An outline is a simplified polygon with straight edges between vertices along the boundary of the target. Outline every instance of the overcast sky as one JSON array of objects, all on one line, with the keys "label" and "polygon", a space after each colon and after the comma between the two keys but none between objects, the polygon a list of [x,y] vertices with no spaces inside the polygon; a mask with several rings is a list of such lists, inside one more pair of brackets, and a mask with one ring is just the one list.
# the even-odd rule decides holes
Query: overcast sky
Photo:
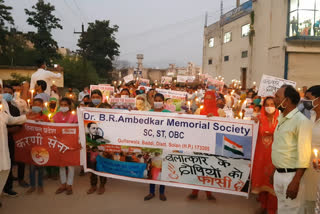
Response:
[{"label": "overcast sky", "polygon": [[[87,23],[96,20],[110,20],[112,25],[119,25],[119,31],[116,36],[118,44],[120,45],[120,60],[125,60],[136,63],[136,54],[140,53],[144,54],[144,66],[166,68],[171,63],[175,63],[180,66],[185,66],[189,60],[201,66],[202,54],[204,17],[206,10],[209,14],[209,24],[217,21],[220,13],[220,0],[115,0],[45,0],[45,2],[49,2],[56,7],[55,15],[60,19],[63,26],[63,30],[57,30],[53,32],[54,39],[57,41],[60,47],[65,47],[75,51],[77,48],[77,42],[79,35],[73,34],[74,30],[81,31],[81,23],[84,23],[86,30]],[[5,3],[13,7],[12,14],[17,28],[21,31],[25,32],[35,30],[26,24],[25,8],[30,9],[38,0],[5,0]],[[224,0],[224,13],[235,7],[236,0]]]}]

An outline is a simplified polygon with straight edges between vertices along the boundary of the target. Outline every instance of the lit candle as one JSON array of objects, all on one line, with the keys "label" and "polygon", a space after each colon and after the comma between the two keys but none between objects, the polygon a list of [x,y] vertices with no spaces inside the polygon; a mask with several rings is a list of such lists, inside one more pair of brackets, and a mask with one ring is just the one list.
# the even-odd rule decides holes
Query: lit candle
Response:
[{"label": "lit candle", "polygon": [[298,88],[298,91],[302,90],[300,89],[302,88]]},{"label": "lit candle", "polygon": [[192,102],[188,101],[188,107],[190,111],[191,109],[191,103]]},{"label": "lit candle", "polygon": [[240,119],[242,119],[243,115],[243,113],[241,111],[239,114]]},{"label": "lit candle", "polygon": [[253,85],[256,85],[256,82],[253,82]]},{"label": "lit candle", "polygon": [[55,81],[53,79],[52,83],[55,84]]},{"label": "lit candle", "polygon": [[52,113],[48,114],[49,121],[51,118],[52,114],[50,114]]},{"label": "lit candle", "polygon": [[318,150],[316,149],[312,150],[314,151],[315,158],[318,158]]},{"label": "lit candle", "polygon": [[45,102],[45,106],[47,109],[48,103],[48,102]]},{"label": "lit candle", "polygon": [[73,114],[71,115],[75,115],[75,111],[70,112]]},{"label": "lit candle", "polygon": [[2,111],[2,109],[3,105],[1,103],[0,105],[0,111]]},{"label": "lit candle", "polygon": [[198,103],[199,102],[199,98],[196,98],[196,102]]},{"label": "lit candle", "polygon": [[204,107],[202,104],[200,107],[201,111]]},{"label": "lit candle", "polygon": [[30,106],[30,99],[27,99],[28,106]]},{"label": "lit candle", "polygon": [[119,81],[119,85],[121,85],[122,81]]},{"label": "lit candle", "polygon": [[31,99],[33,99],[34,90],[32,88],[31,93]]},{"label": "lit candle", "polygon": [[106,96],[106,99],[108,103],[109,97],[110,96]]}]

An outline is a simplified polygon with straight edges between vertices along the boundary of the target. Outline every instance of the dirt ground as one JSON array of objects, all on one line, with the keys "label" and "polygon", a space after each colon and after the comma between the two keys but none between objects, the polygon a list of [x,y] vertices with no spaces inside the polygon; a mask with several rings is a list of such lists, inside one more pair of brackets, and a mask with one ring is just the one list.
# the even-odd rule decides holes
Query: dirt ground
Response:
[{"label": "dirt ground", "polygon": [[106,187],[106,192],[102,195],[93,194],[88,196],[86,192],[89,187],[89,174],[80,178],[78,171],[76,171],[75,180],[73,187],[74,194],[69,196],[64,194],[56,195],[55,191],[59,186],[59,180],[54,180],[48,179],[44,180],[44,192],[41,196],[36,192],[30,195],[24,193],[28,190],[17,186],[17,182],[14,183],[14,190],[18,192],[20,196],[12,198],[7,196],[1,196],[0,199],[3,205],[0,209],[0,214],[68,214],[72,213],[81,214],[102,214],[100,213],[117,214],[137,214],[147,213],[158,214],[169,214],[173,213],[194,214],[212,213],[221,214],[253,214],[259,205],[253,196],[248,199],[244,197],[215,193],[217,200],[215,203],[207,200],[204,192],[200,192],[198,200],[194,201],[187,200],[186,197],[192,191],[188,189],[169,187],[166,188],[167,202],[160,201],[157,192],[156,197],[147,202],[142,199],[148,194],[148,184],[137,183],[113,179],[108,179]]}]

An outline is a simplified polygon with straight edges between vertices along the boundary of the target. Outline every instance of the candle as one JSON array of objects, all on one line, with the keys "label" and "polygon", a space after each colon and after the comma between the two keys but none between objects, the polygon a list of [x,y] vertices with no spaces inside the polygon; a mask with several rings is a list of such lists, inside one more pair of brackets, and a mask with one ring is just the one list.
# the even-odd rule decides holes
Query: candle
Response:
[{"label": "candle", "polygon": [[75,115],[75,111],[70,112],[73,114],[71,115]]},{"label": "candle", "polygon": [[48,102],[45,102],[45,106],[47,109],[48,103]]},{"label": "candle", "polygon": [[119,81],[119,85],[121,85],[122,81]]},{"label": "candle", "polygon": [[0,105],[0,111],[2,111],[2,109],[3,105],[1,103]]},{"label": "candle", "polygon": [[203,109],[205,107],[202,105],[201,104],[200,109]]},{"label": "candle", "polygon": [[106,99],[108,103],[109,97],[110,96],[106,96]]},{"label": "candle", "polygon": [[52,83],[55,84],[55,81],[53,79]]},{"label": "candle", "polygon": [[240,119],[242,119],[243,115],[243,113],[241,111],[239,114]]},{"label": "candle", "polygon": [[192,102],[188,101],[188,107],[190,111],[191,109],[191,103]]},{"label": "candle", "polygon": [[34,90],[32,88],[31,93],[31,99],[33,99]]},{"label": "candle", "polygon": [[199,99],[200,98],[196,98],[196,101],[198,105]]},{"label": "candle", "polygon": [[314,151],[315,158],[318,158],[318,150],[316,149],[312,150]]},{"label": "candle", "polygon": [[52,113],[48,114],[49,121],[51,118],[52,114],[50,114]]}]

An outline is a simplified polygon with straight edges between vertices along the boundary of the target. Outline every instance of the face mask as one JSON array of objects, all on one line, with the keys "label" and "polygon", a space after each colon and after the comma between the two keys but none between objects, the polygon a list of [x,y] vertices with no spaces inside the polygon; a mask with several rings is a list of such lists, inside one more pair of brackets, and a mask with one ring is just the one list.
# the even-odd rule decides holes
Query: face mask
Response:
[{"label": "face mask", "polygon": [[275,112],[276,108],[274,107],[265,107],[265,111],[269,114],[273,114]]},{"label": "face mask", "polygon": [[129,98],[129,95],[121,95],[121,98]]},{"label": "face mask", "polygon": [[96,106],[100,104],[101,102],[101,100],[99,99],[92,99],[92,103]]},{"label": "face mask", "polygon": [[207,88],[210,90],[216,90],[216,87],[211,85]]},{"label": "face mask", "polygon": [[69,111],[69,107],[60,107],[60,111],[64,113]]},{"label": "face mask", "polygon": [[33,106],[32,108],[32,112],[36,113],[40,113],[42,110],[42,108],[38,106]]},{"label": "face mask", "polygon": [[20,98],[20,92],[15,92],[14,95],[15,98]]},{"label": "face mask", "polygon": [[315,106],[314,105],[313,103],[315,103],[313,102],[319,98],[317,98],[313,100],[304,100],[303,103],[305,109],[310,110],[311,110],[317,107],[319,104]]},{"label": "face mask", "polygon": [[261,103],[261,99],[256,99],[252,102],[256,105],[259,105]]},{"label": "face mask", "polygon": [[282,112],[285,110],[285,107],[282,106],[283,102],[287,99],[285,97],[283,100],[277,108]]},{"label": "face mask", "polygon": [[155,109],[159,109],[163,108],[163,102],[154,102],[154,107]]},{"label": "face mask", "polygon": [[51,103],[50,105],[49,103],[49,108],[51,109],[55,109],[56,108],[56,104],[55,103]]},{"label": "face mask", "polygon": [[3,95],[2,93],[3,99],[4,99],[8,102],[11,102],[13,98],[13,96],[12,95],[8,93],[4,93]]}]

